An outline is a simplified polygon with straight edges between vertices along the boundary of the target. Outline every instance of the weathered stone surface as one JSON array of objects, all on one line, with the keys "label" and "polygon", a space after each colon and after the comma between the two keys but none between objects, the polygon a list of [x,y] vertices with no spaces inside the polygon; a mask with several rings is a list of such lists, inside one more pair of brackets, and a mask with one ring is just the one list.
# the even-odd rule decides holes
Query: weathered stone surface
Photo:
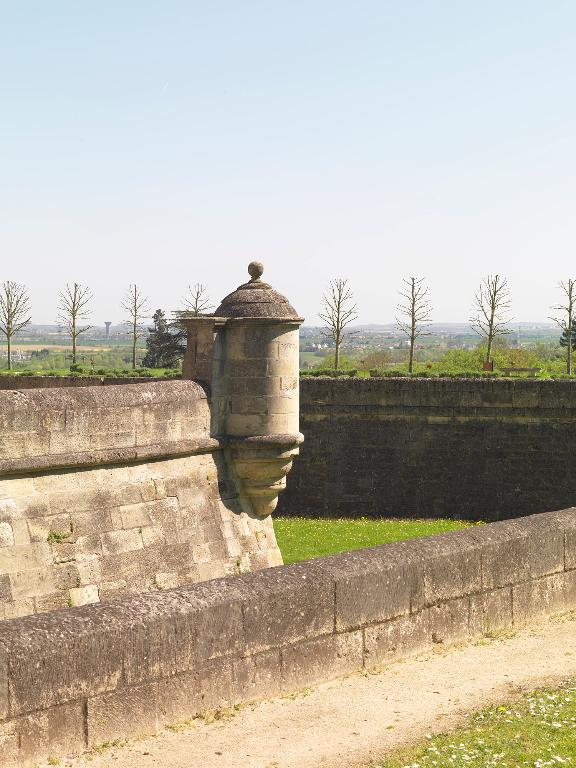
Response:
[{"label": "weathered stone surface", "polygon": [[282,679],[282,668],[280,650],[276,649],[249,656],[243,657],[234,660],[234,700],[240,702],[253,701],[278,695],[283,691]]},{"label": "weathered stone surface", "polygon": [[8,717],[9,711],[9,679],[8,656],[8,650],[0,644],[0,722]]},{"label": "weathered stone surface", "polygon": [[14,535],[12,527],[9,522],[0,522],[0,547],[4,547],[13,546],[15,542],[14,539]]},{"label": "weathered stone surface", "polygon": [[545,617],[570,611],[576,607],[576,571],[564,572],[566,573],[555,574],[539,579],[514,586],[512,590],[513,608],[513,620],[514,626],[522,627]]},{"label": "weathered stone surface", "polygon": [[521,533],[512,521],[503,523],[496,523],[489,533],[490,540],[482,550],[482,559],[483,589],[493,589],[528,580],[530,576],[531,548],[528,536]]},{"label": "weathered stone surface", "polygon": [[335,572],[335,596],[336,628],[341,631],[364,625],[371,622],[382,621],[408,613],[420,574],[403,561],[401,551],[395,556],[399,549],[392,547],[389,558],[383,560],[380,547],[352,554],[341,574]]},{"label": "weathered stone surface", "polygon": [[99,602],[99,592],[96,585],[88,585],[70,589],[70,602],[71,606],[80,606]]},{"label": "weathered stone surface", "polygon": [[300,383],[300,431],[306,436],[298,459],[293,465],[286,491],[279,496],[278,515],[406,517],[460,517],[489,521],[572,506],[575,502],[571,467],[576,448],[576,404],[572,383],[556,381],[417,379],[321,379],[303,376]]},{"label": "weathered stone surface", "polygon": [[[122,639],[115,625],[94,625],[90,614],[76,614],[73,621],[66,621],[67,613],[56,612],[0,622],[0,645],[9,655],[9,705],[11,716],[28,713],[76,700],[97,691],[113,690],[119,683],[122,673]],[[90,606],[77,610],[86,611]]]},{"label": "weathered stone surface", "polygon": [[429,615],[427,611],[423,611],[409,616],[404,616],[379,624],[369,626],[364,630],[365,638],[365,666],[369,669],[375,669],[397,660],[429,651],[432,647],[432,641],[429,630]]},{"label": "weathered stone surface", "polygon": [[510,629],[513,625],[512,604],[512,587],[508,587],[481,593],[470,598],[470,636],[489,635]]},{"label": "weathered stone surface", "polygon": [[284,487],[286,473],[290,470],[292,457],[296,455],[301,438],[299,431],[299,351],[298,330],[302,320],[284,298],[255,276],[226,297],[216,312],[214,323],[209,331],[214,340],[211,353],[206,342],[206,318],[191,317],[182,312],[182,321],[188,330],[188,347],[183,367],[190,375],[206,376],[207,362],[212,364],[212,434],[226,436],[231,443],[231,460],[243,494],[245,503],[255,516],[264,518],[274,511],[279,493]]},{"label": "weathered stone surface", "polygon": [[464,531],[464,536],[457,538],[449,534],[431,537],[421,542],[421,556],[423,561],[424,597],[424,604],[429,606],[437,603],[472,594],[481,590],[482,586],[481,547]]},{"label": "weathered stone surface", "polygon": [[21,765],[36,766],[39,758],[49,755],[56,758],[60,755],[82,752],[85,748],[86,742],[83,724],[84,718],[84,703],[74,703],[69,705],[58,706],[43,712],[35,713],[17,719],[15,723],[19,746],[18,753]]},{"label": "weathered stone surface", "polygon": [[529,565],[531,577],[536,578],[559,572],[564,570],[564,531],[551,529],[548,521],[544,521],[536,514],[525,519],[522,529],[529,537]]},{"label": "weathered stone surface", "polygon": [[[124,594],[172,588],[194,581],[280,564],[281,558],[270,524],[258,519],[250,520],[242,507],[237,484],[217,443],[186,455],[171,454],[176,441],[200,444],[208,435],[210,413],[205,391],[194,382],[165,382],[143,385],[16,392],[0,392],[0,434],[16,424],[23,435],[45,431],[53,442],[45,457],[37,456],[37,443],[23,441],[21,458],[33,463],[42,458],[40,469],[49,469],[26,478],[0,475],[0,618],[116,599]],[[122,450],[127,434],[138,451],[154,445],[166,454],[156,461],[139,461],[120,452],[112,466],[99,466],[91,451],[95,435],[106,450]],[[86,458],[88,466],[63,471],[59,464],[67,450]],[[63,413],[65,418],[51,418],[52,413]]]},{"label": "weathered stone surface", "polygon": [[[49,376],[45,375],[31,376],[21,376],[17,378],[12,375],[0,375],[0,390],[15,390],[47,388],[59,388],[122,385],[133,385],[139,383],[150,384],[150,379],[145,377],[135,377],[125,378],[101,376],[88,376],[84,377],[72,376]],[[159,378],[155,381],[172,381],[172,379]],[[56,418],[60,415],[56,411],[52,418]]]},{"label": "weathered stone surface", "polygon": [[[21,768],[22,764],[25,763],[26,757],[22,755],[19,746],[19,739],[15,721],[11,721],[4,723],[0,722],[0,752],[3,762],[3,768]],[[46,756],[44,752],[43,756]]]},{"label": "weathered stone surface", "polygon": [[[182,439],[197,439],[202,436],[208,437],[209,417],[205,392],[198,384],[188,381],[168,382],[124,385],[120,387],[85,387],[57,389],[31,389],[24,391],[0,391],[0,411],[4,418],[0,428],[4,430],[0,459],[34,458],[49,455],[58,467],[58,454],[85,452],[103,448],[116,449],[129,445],[143,447],[157,444],[159,439],[167,443]],[[63,413],[63,418],[57,421],[44,416],[54,412]],[[22,443],[17,445],[14,441],[16,435],[22,436]],[[189,410],[190,402],[195,405]]]},{"label": "weathered stone surface", "polygon": [[[331,632],[334,626],[334,586],[328,579],[316,579],[312,563],[309,572],[302,575],[300,569],[290,566],[285,569],[272,569],[261,572],[261,578],[257,583],[249,582],[254,589],[249,600],[244,600],[244,628],[247,651],[251,653]],[[245,577],[239,577],[235,586],[240,590],[244,590],[246,585]]]},{"label": "weathered stone surface", "polygon": [[363,640],[361,631],[345,633],[316,638],[282,649],[282,667],[284,687],[290,691],[318,683],[330,679],[343,676],[362,669],[363,665]]},{"label": "weathered stone surface", "polygon": [[[0,622],[0,743],[4,746],[3,759],[18,765],[51,753],[54,743],[64,751],[79,748],[86,733],[89,745],[154,732],[163,725],[189,719],[205,711],[294,690],[364,668],[375,669],[394,660],[532,622],[576,608],[576,569],[537,576],[536,571],[558,567],[558,536],[572,531],[573,515],[562,512],[541,515],[537,520],[522,520],[445,534],[435,540],[417,539],[268,570],[129,597],[121,600]],[[495,554],[500,551],[521,554],[506,571]],[[542,564],[529,565],[540,541],[548,542]],[[388,578],[395,568],[410,586],[407,592]],[[342,632],[337,624],[338,610],[355,628]],[[362,612],[351,613],[354,596],[365,603]],[[392,602],[384,602],[379,595],[391,583]],[[478,582],[477,555],[481,555],[484,579]],[[240,525],[245,532],[253,529],[253,520]],[[452,588],[445,573],[457,573]],[[511,583],[495,588],[487,585],[504,581]],[[44,734],[53,732],[56,740],[48,742]],[[339,587],[346,600],[336,601]],[[383,619],[401,609],[403,614]],[[371,582],[378,596],[370,595]]]},{"label": "weathered stone surface", "polygon": [[554,513],[554,519],[557,523],[564,531],[564,565],[566,570],[576,569],[576,509],[572,509],[560,511]]},{"label": "weathered stone surface", "polygon": [[87,717],[88,747],[92,748],[119,739],[125,738],[130,734],[141,736],[155,734],[161,726],[158,710],[159,706],[158,683],[154,681],[140,685],[92,697],[88,700]]},{"label": "weathered stone surface", "polygon": [[429,631],[430,638],[434,644],[441,644],[448,645],[468,639],[470,635],[469,623],[470,609],[470,603],[469,598],[461,598],[438,604],[425,609],[428,613]]}]

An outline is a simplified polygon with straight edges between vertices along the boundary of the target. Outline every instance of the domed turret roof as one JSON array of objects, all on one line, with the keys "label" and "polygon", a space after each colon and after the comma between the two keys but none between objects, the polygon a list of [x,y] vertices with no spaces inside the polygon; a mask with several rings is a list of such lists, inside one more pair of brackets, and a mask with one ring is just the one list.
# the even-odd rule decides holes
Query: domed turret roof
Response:
[{"label": "domed turret roof", "polygon": [[260,280],[264,269],[260,262],[251,262],[248,267],[248,271],[251,277],[250,281],[242,285],[223,299],[220,305],[214,312],[215,317],[238,318],[266,318],[286,320],[301,320],[297,312],[285,297],[276,291],[268,284]]}]

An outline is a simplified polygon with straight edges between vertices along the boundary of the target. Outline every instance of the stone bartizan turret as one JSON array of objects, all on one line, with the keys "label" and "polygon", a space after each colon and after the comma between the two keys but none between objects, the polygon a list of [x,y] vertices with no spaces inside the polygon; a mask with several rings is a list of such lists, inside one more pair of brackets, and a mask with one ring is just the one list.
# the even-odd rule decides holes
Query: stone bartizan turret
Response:
[{"label": "stone bartizan turret", "polygon": [[279,492],[285,487],[287,474],[303,438],[299,431],[299,328],[303,320],[287,299],[262,280],[263,264],[251,261],[248,268],[250,280],[225,297],[213,315],[195,316],[185,312],[179,313],[179,319],[187,329],[188,343],[183,368],[183,377],[204,381],[211,388],[212,434],[224,442],[234,471],[241,482],[245,503],[253,515],[263,517],[272,513],[276,506]]}]

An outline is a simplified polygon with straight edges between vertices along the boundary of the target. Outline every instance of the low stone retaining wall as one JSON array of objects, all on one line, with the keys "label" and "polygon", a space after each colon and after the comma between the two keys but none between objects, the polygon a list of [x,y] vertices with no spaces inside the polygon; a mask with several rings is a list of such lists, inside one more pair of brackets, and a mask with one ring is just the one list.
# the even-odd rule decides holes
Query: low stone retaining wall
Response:
[{"label": "low stone retaining wall", "polygon": [[108,604],[87,606],[0,622],[0,751],[3,768],[29,766],[39,758],[78,751],[120,738],[134,737],[209,710],[281,694],[364,669],[375,669],[396,659],[487,634],[518,627],[576,608],[576,508],[308,561],[304,563],[122,599]]}]

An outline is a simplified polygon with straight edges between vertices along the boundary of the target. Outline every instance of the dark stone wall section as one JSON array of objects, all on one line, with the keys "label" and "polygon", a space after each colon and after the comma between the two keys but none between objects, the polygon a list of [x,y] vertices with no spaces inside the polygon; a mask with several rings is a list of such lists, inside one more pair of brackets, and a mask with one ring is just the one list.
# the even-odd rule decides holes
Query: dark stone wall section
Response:
[{"label": "dark stone wall section", "polygon": [[362,670],[376,670],[398,659],[529,624],[576,608],[576,509],[568,509],[374,548],[123,599],[106,604],[86,606],[0,622],[0,740],[2,768],[26,768],[49,756],[71,754],[118,739],[147,734],[210,710],[283,694]]},{"label": "dark stone wall section", "polygon": [[291,472],[286,491],[280,497],[277,514],[322,517],[445,517],[496,520],[570,506],[576,503],[576,385],[566,381],[419,379],[304,379],[301,383],[301,430],[306,438]]}]

